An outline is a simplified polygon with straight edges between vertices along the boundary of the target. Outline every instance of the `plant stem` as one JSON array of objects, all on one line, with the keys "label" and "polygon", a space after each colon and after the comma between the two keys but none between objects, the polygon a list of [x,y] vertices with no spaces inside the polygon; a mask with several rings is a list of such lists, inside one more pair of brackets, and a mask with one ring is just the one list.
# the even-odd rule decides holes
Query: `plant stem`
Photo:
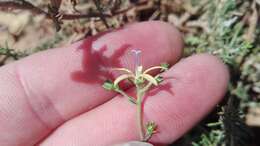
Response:
[{"label": "plant stem", "polygon": [[136,99],[135,99],[132,97],[128,95],[123,91],[119,89],[114,90],[119,93],[125,97],[128,98],[129,101],[135,104],[136,104]]},{"label": "plant stem", "polygon": [[95,3],[96,7],[100,14],[100,18],[103,22],[105,24],[106,28],[109,28],[109,26],[103,14],[103,9],[100,5],[100,1],[98,0],[94,0],[94,5]]},{"label": "plant stem", "polygon": [[137,125],[139,130],[139,134],[141,141],[144,141],[145,140],[144,133],[143,121],[142,110],[142,98],[143,94],[140,89],[141,88],[137,86],[137,99],[136,103],[137,109]]}]

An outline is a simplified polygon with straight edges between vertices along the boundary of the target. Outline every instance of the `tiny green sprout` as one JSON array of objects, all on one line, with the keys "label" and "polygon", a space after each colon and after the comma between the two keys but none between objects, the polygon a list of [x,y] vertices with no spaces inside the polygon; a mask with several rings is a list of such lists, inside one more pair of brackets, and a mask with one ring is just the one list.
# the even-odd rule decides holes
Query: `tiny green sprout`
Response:
[{"label": "tiny green sprout", "polygon": [[158,84],[162,82],[163,81],[163,77],[162,76],[158,76],[155,78],[158,83]]},{"label": "tiny green sprout", "polygon": [[161,72],[167,71],[168,70],[170,65],[167,63],[162,63],[160,66],[162,67]]},{"label": "tiny green sprout", "polygon": [[152,122],[148,122],[146,125],[146,139],[149,140],[154,133],[156,133],[157,124],[156,126],[155,122],[151,121]]},{"label": "tiny green sprout", "polygon": [[[155,70],[159,70],[161,72],[168,70],[169,66],[169,64],[164,63],[159,66],[155,66],[144,70],[142,65],[140,63],[140,57],[141,51],[139,50],[131,50],[134,54],[136,68],[135,66],[135,71],[132,71],[126,68],[115,68],[112,70],[120,71],[122,74],[116,78],[113,82],[109,80],[106,81],[103,85],[103,87],[107,90],[112,90],[119,93],[125,97],[127,97],[130,102],[136,105],[137,117],[137,125],[139,132],[140,140],[143,141],[148,141],[152,136],[155,132],[157,125],[153,122],[148,122],[145,126],[143,123],[143,109],[142,107],[143,99],[146,93],[152,86],[156,86],[160,84],[163,80],[163,77],[159,75],[154,76],[149,73],[151,73]],[[127,80],[134,84],[136,89],[136,98],[130,96],[122,90],[120,89],[119,84],[120,82],[126,80]]]},{"label": "tiny green sprout", "polygon": [[103,88],[107,90],[114,90],[115,88],[113,82],[109,80],[106,80],[103,85]]}]

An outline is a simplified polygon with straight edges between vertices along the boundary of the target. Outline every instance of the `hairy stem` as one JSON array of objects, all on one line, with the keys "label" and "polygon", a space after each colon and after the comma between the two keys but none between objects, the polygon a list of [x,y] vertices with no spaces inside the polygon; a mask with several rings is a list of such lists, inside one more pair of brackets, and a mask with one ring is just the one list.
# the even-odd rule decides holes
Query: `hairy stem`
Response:
[{"label": "hairy stem", "polygon": [[144,141],[145,140],[145,136],[143,124],[143,117],[142,113],[143,115],[142,108],[142,100],[143,94],[140,89],[141,88],[137,86],[137,103],[136,101],[137,107],[137,125],[139,130],[139,134],[141,141]]}]

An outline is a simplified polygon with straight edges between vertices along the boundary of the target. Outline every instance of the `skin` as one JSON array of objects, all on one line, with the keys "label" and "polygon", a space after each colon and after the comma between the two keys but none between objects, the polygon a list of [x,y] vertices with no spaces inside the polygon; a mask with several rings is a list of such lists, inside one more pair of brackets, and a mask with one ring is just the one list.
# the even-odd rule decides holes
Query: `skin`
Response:
[{"label": "skin", "polygon": [[[106,146],[129,141],[134,141],[139,139],[135,121],[136,108],[129,101],[113,92],[105,91],[102,87],[102,82],[82,82],[74,80],[70,77],[75,71],[82,70],[83,66],[82,61],[84,57],[82,49],[78,49],[84,41],[81,41],[69,46],[41,52],[0,68],[0,145],[9,146],[30,146],[34,145],[47,146]],[[151,21],[129,25],[122,29],[105,34],[93,42],[92,46],[97,52],[100,47],[106,45],[108,49],[103,55],[108,58],[122,46],[126,43],[130,44],[134,48],[140,48],[142,51],[142,63],[145,68],[157,65],[163,62],[174,64],[169,70],[162,75],[165,79],[162,85],[151,90],[146,97],[144,105],[144,121],[151,120],[155,121],[159,125],[158,131],[149,142],[159,146],[168,144],[176,140],[191,128],[205,116],[222,98],[226,91],[227,85],[229,78],[228,71],[225,65],[216,57],[206,54],[199,54],[183,59],[179,61],[182,54],[183,42],[181,38],[181,34],[171,25],[161,22]],[[122,67],[133,68],[134,62],[125,51],[118,59]],[[133,89],[129,87],[126,92],[130,94],[134,94]],[[89,63],[83,65],[88,69]],[[86,74],[86,76],[93,76],[93,74]]]}]

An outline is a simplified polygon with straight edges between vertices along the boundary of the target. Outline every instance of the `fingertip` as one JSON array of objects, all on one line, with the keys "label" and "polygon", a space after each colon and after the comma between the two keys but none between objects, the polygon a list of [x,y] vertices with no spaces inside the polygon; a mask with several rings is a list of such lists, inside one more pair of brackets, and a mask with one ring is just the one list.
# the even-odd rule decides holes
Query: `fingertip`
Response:
[{"label": "fingertip", "polygon": [[[163,82],[159,92],[155,96],[157,98],[149,97],[146,104],[146,111],[149,111],[149,119],[157,119],[157,123],[159,123],[159,133],[152,138],[152,142],[166,144],[171,142],[177,139],[181,136],[191,128],[213,109],[221,100],[224,96],[226,92],[228,84],[229,79],[229,75],[227,66],[217,57],[209,54],[198,54],[183,59],[175,65],[167,72],[164,74],[165,82]],[[163,85],[169,85],[169,88],[167,88]]]},{"label": "fingertip", "polygon": [[227,85],[229,81],[230,76],[229,75],[229,71],[227,65],[225,65],[223,61],[218,57],[207,53],[204,53],[200,54],[196,54],[189,57],[186,60],[185,59],[187,68],[190,68],[191,72],[192,73],[203,76],[212,78],[217,85],[223,86],[222,92],[225,92],[227,88]]},{"label": "fingertip", "polygon": [[174,53],[177,57],[175,58],[181,59],[181,58],[183,54],[184,43],[183,34],[172,24],[161,21],[151,21],[156,24],[161,28],[163,32],[167,33],[167,37],[169,39],[168,41],[172,44],[170,44],[173,55]]}]

